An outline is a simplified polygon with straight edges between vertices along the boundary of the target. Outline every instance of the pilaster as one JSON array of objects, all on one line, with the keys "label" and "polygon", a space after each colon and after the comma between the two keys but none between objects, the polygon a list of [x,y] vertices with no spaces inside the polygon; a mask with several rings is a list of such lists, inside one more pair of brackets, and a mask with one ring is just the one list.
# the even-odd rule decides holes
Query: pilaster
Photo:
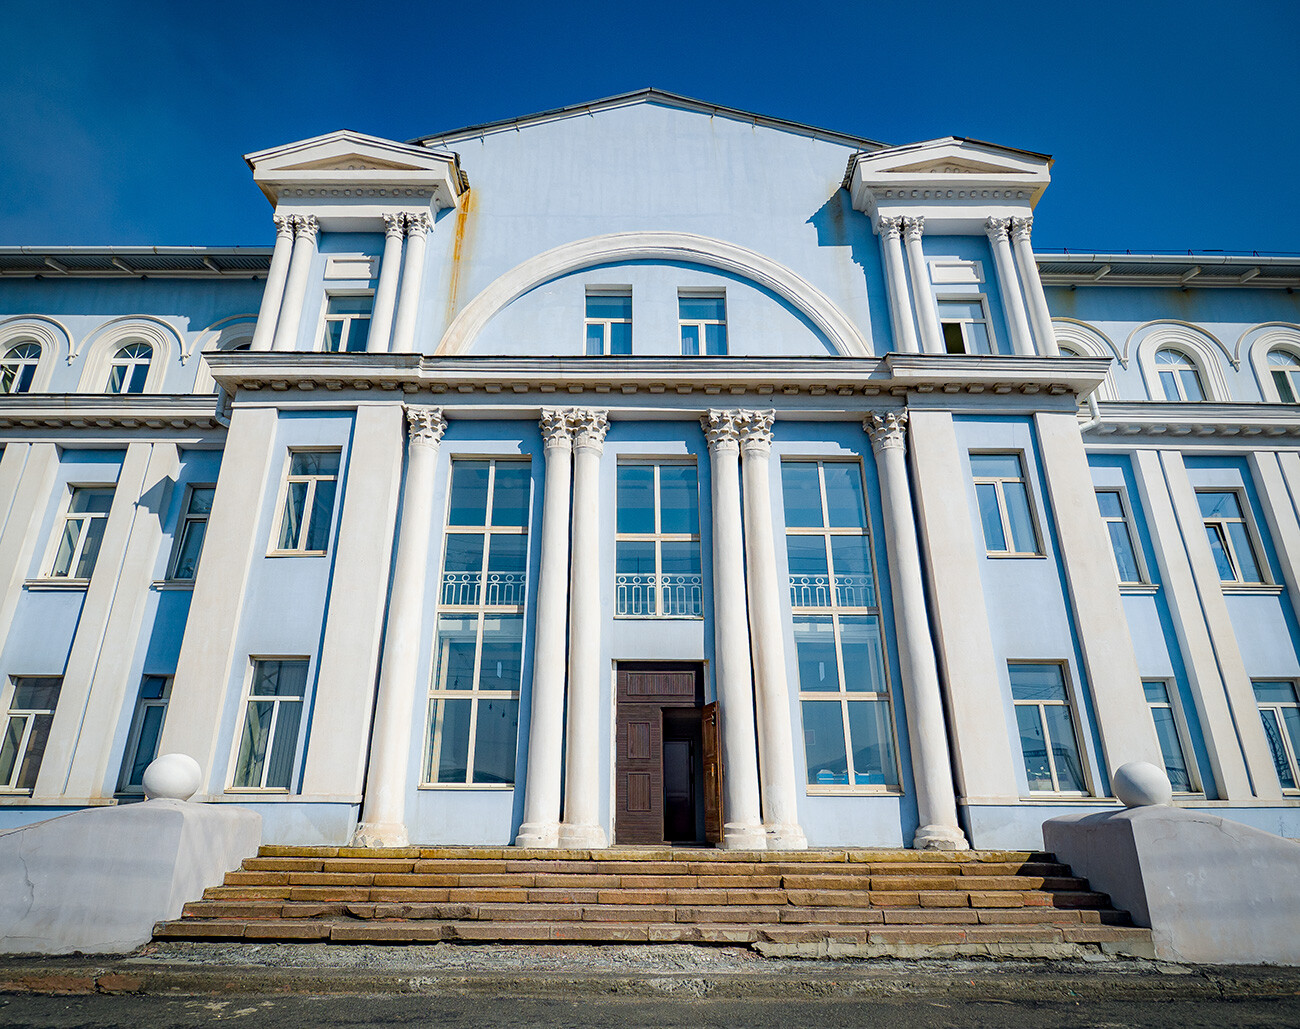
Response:
[{"label": "pilaster", "polygon": [[296,215],[294,219],[295,236],[284,299],[271,348],[276,351],[289,351],[297,348],[298,337],[312,264],[314,260],[319,227],[316,217],[311,215]]},{"label": "pilaster", "polygon": [[1008,237],[1011,219],[991,217],[985,221],[986,232],[992,248],[999,284],[1000,293],[1015,353],[1024,357],[1035,353],[1027,319],[1024,302],[1017,280],[1017,275]]},{"label": "pilaster", "polygon": [[250,350],[266,351],[271,349],[282,305],[293,245],[294,229],[293,216],[276,214],[274,220],[276,231],[276,239]]},{"label": "pilaster", "polygon": [[1059,356],[1060,352],[1055,336],[1050,313],[1030,240],[1033,218],[1029,217],[1011,218],[1011,235],[1022,290],[1027,303],[1029,316],[1037,346],[1037,353],[1046,356]]},{"label": "pilaster", "polygon": [[382,215],[385,225],[385,243],[381,261],[380,276],[375,295],[371,324],[367,342],[367,352],[388,352],[393,324],[405,230],[405,215],[398,213]]},{"label": "pilaster", "polygon": [[903,217],[902,222],[912,285],[913,299],[920,327],[921,348],[925,353],[944,354],[946,350],[922,244],[924,217]]},{"label": "pilaster", "polygon": [[920,351],[910,303],[901,238],[902,218],[881,216],[876,219],[875,227],[880,240],[895,347],[902,353],[916,353]]},{"label": "pilaster", "polygon": [[432,225],[429,214],[423,213],[405,216],[407,243],[401,279],[401,286],[390,350],[396,353],[414,352],[416,323],[421,296],[427,237]]}]

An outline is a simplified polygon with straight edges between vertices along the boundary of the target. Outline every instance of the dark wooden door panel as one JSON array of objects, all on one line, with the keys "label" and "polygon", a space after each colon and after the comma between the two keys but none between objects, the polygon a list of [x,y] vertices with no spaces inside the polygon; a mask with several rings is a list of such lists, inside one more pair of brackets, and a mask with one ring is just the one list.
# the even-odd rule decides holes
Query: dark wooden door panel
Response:
[{"label": "dark wooden door panel", "polygon": [[722,804],[722,776],[718,706],[716,702],[704,706],[702,710],[703,790],[705,832],[706,842],[720,843],[722,839],[723,813]]},{"label": "dark wooden door panel", "polygon": [[616,741],[615,842],[622,844],[650,844],[663,842],[662,711],[657,707],[624,703],[619,705]]}]

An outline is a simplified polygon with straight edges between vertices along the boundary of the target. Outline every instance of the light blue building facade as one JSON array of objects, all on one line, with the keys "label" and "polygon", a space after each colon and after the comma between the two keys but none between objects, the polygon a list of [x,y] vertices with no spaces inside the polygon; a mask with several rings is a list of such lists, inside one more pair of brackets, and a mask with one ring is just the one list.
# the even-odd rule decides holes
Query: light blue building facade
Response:
[{"label": "light blue building facade", "polygon": [[1131,760],[1165,767],[1179,804],[1300,837],[1300,261],[1276,258],[1033,254],[1032,212],[1050,181],[1049,157],[957,137],[897,147],[650,91],[403,143],[343,132],[250,155],[252,175],[275,209],[275,248],[0,248],[0,830],[80,807],[130,802],[152,757],[183,752],[201,767],[200,800],[258,809],[268,843],[595,846],[664,842],[775,849],[825,846],[1037,848],[1046,817],[1115,807],[1110,775]]}]

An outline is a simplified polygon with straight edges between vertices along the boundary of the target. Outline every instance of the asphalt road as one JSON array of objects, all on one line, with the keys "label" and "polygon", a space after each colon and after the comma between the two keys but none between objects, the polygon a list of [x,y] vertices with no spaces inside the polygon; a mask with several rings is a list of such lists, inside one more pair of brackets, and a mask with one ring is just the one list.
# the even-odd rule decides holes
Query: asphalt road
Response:
[{"label": "asphalt road", "polygon": [[317,1027],[423,1026],[560,1027],[614,1027],[618,1029],[652,1029],[738,1027],[745,1029],[838,1029],[842,1027],[881,1029],[946,1029],[953,1027],[1006,1027],[1012,1029],[1167,1027],[1174,1029],[1273,1027],[1300,1026],[1300,997],[1233,1000],[1024,1001],[946,1002],[938,999],[813,999],[584,998],[580,1000],[418,996],[157,997],[92,995],[77,997],[23,996],[0,997],[0,1025],[7,1027],[123,1027],[127,1029],[160,1029],[227,1024],[243,1029]]}]

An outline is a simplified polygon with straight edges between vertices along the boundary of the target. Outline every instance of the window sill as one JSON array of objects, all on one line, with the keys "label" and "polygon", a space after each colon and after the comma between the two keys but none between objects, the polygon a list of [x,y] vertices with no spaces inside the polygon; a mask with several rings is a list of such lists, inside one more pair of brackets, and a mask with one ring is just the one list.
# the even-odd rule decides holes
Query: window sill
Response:
[{"label": "window sill", "polygon": [[884,797],[899,798],[904,795],[904,791],[899,787],[879,786],[815,785],[809,784],[806,788],[806,796],[825,796]]},{"label": "window sill", "polygon": [[1046,559],[1047,555],[1042,553],[1002,552],[990,552],[986,551],[986,557],[990,559],[1002,560],[1009,559]]},{"label": "window sill", "polygon": [[1284,591],[1284,585],[1269,583],[1252,584],[1248,583],[1226,582],[1221,582],[1222,592],[1226,595],[1280,596]]},{"label": "window sill", "polygon": [[84,592],[88,587],[91,580],[80,578],[47,577],[42,577],[24,581],[24,589],[32,591],[75,591]]},{"label": "window sill", "polygon": [[1080,794],[1033,793],[1019,798],[1021,804],[1031,805],[1048,804],[1080,804],[1122,807],[1123,806],[1117,799]]},{"label": "window sill", "polygon": [[443,790],[462,791],[515,791],[515,784],[493,783],[421,783],[417,789],[424,791],[439,791]]},{"label": "window sill", "polygon": [[195,587],[195,581],[191,579],[189,580],[178,580],[168,579],[166,580],[154,580],[151,584],[151,588],[160,591],[192,591]]},{"label": "window sill", "polygon": [[1155,584],[1141,583],[1119,583],[1119,590],[1122,595],[1146,595],[1153,596],[1158,594],[1160,590],[1159,586]]},{"label": "window sill", "polygon": [[328,551],[324,550],[272,550],[265,555],[269,558],[285,558],[308,557],[324,557],[328,555]]},{"label": "window sill", "polygon": [[284,788],[248,788],[228,787],[223,794],[227,796],[255,797],[269,799],[281,797],[286,798],[292,796],[289,790]]}]

